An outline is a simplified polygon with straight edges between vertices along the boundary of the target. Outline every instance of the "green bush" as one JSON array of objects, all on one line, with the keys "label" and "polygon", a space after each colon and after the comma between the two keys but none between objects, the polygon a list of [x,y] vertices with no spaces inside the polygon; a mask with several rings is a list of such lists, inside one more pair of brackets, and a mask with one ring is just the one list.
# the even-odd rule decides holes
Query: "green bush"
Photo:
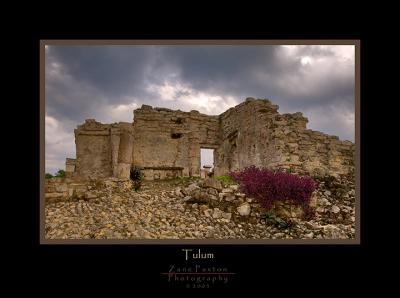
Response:
[{"label": "green bush", "polygon": [[53,178],[53,175],[49,173],[45,173],[45,179],[48,179]]},{"label": "green bush", "polygon": [[233,179],[229,176],[215,176],[217,177],[213,177],[217,180],[221,182],[225,185],[230,185],[234,183]]},{"label": "green bush", "polygon": [[66,175],[65,171],[61,169],[59,169],[57,173],[56,172],[55,177],[62,178],[64,178]]},{"label": "green bush", "polygon": [[264,212],[266,213],[261,214],[261,218],[264,219],[267,224],[272,225],[273,225],[279,229],[289,229],[293,227],[294,226],[294,222],[289,219],[287,220],[285,220],[277,216],[272,212],[270,211]]}]

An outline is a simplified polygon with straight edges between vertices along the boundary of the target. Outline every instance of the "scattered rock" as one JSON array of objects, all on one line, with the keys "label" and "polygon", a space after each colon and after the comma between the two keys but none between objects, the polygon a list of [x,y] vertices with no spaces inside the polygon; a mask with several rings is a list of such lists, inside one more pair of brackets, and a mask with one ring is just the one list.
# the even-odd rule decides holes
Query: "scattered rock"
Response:
[{"label": "scattered rock", "polygon": [[116,231],[116,232],[113,233],[113,238],[118,239],[124,238],[123,237],[121,233]]},{"label": "scattered rock", "polygon": [[250,214],[251,208],[250,204],[246,202],[247,203],[245,203],[241,205],[237,208],[238,213],[242,216],[248,216]]},{"label": "scattered rock", "polygon": [[324,238],[327,239],[344,239],[348,238],[347,236],[340,228],[330,224],[329,225],[323,226],[323,230]]},{"label": "scattered rock", "polygon": [[187,188],[186,187],[183,191],[183,192],[185,195],[189,195],[195,191],[195,190],[199,190],[201,188],[195,183],[190,184]]},{"label": "scattered rock", "polygon": [[90,191],[89,191],[85,193],[85,198],[88,199],[93,199],[97,198],[97,196],[94,192]]},{"label": "scattered rock", "polygon": [[239,185],[233,184],[234,185],[230,185],[229,188],[233,190],[234,192],[239,190]]},{"label": "scattered rock", "polygon": [[207,217],[211,217],[213,214],[213,210],[211,209],[207,209],[203,211],[205,216]]},{"label": "scattered rock", "polygon": [[128,231],[133,233],[134,232],[136,231],[136,226],[133,224],[129,224],[127,227],[127,229]]},{"label": "scattered rock", "polygon": [[[142,188],[136,192],[131,188],[129,181],[121,181],[108,178],[102,181],[91,181],[85,184],[71,180],[59,180],[60,186],[47,185],[45,189],[45,238],[50,239],[203,239],[207,238],[220,239],[350,239],[355,237],[355,210],[354,183],[345,178],[335,178],[320,184],[313,197],[316,201],[316,215],[312,220],[306,221],[287,209],[287,215],[293,217],[288,220],[283,217],[274,220],[288,223],[276,225],[262,216],[265,212],[256,201],[239,192],[238,188],[229,186],[224,188],[203,187],[202,183],[195,182],[186,187],[182,184],[159,181],[143,183]],[[57,192],[56,189],[67,191]],[[276,217],[276,210],[272,210]]]},{"label": "scattered rock", "polygon": [[203,212],[208,209],[210,208],[206,205],[200,205],[199,207],[200,211],[204,211]]},{"label": "scattered rock", "polygon": [[312,232],[309,233],[304,235],[303,237],[307,239],[312,239],[314,237],[314,233]]},{"label": "scattered rock", "polygon": [[225,211],[222,215],[223,218],[230,220],[232,217],[232,213],[226,212]]},{"label": "scattered rock", "polygon": [[223,212],[218,208],[214,208],[214,211],[212,217],[215,218],[221,218],[223,214]]},{"label": "scattered rock", "polygon": [[322,206],[330,206],[331,204],[326,198],[322,198],[319,200],[319,204]]},{"label": "scattered rock", "polygon": [[178,197],[183,197],[184,195],[182,193],[180,188],[177,188],[175,191],[175,195]]},{"label": "scattered rock", "polygon": [[224,200],[228,202],[234,201],[235,199],[235,195],[226,195],[225,197],[224,195]]},{"label": "scattered rock", "polygon": [[186,196],[182,199],[185,201],[187,201],[191,200],[191,196]]},{"label": "scattered rock", "polygon": [[208,188],[207,192],[209,192],[207,193],[213,196],[218,196],[219,193],[216,189],[212,188]]},{"label": "scattered rock", "polygon": [[215,179],[210,178],[206,178],[208,179],[205,179],[202,185],[205,188],[213,188],[217,190],[218,191],[222,190],[222,186],[221,182]]}]

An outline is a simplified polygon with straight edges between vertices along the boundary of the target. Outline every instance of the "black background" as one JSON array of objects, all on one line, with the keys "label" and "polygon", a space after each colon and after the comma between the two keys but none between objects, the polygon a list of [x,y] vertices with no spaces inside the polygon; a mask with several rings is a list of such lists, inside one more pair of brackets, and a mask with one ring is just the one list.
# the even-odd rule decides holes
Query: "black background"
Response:
[{"label": "black background", "polygon": [[[250,293],[259,288],[263,296],[277,292],[283,294],[291,292],[319,293],[320,288],[325,292],[357,291],[368,282],[359,280],[359,276],[379,276],[383,271],[381,265],[387,263],[386,254],[378,255],[378,249],[393,250],[391,243],[379,244],[386,237],[380,229],[382,222],[377,223],[370,220],[382,211],[373,201],[377,195],[371,187],[377,185],[372,168],[377,165],[373,158],[380,146],[372,141],[378,134],[375,118],[377,93],[373,88],[380,75],[375,70],[380,62],[373,59],[377,46],[373,38],[379,34],[375,28],[353,19],[354,15],[343,13],[330,29],[321,27],[325,15],[315,16],[308,23],[301,20],[285,27],[281,22],[266,17],[262,18],[250,17],[237,18],[238,25],[206,18],[199,19],[200,25],[197,30],[183,33],[187,18],[177,20],[179,24],[168,32],[160,33],[160,27],[165,27],[166,22],[149,29],[149,25],[155,23],[155,17],[150,17],[140,24],[134,23],[136,14],[132,12],[133,16],[111,21],[104,16],[101,24],[83,21],[86,25],[77,25],[75,14],[57,23],[57,14],[40,16],[40,25],[30,20],[13,39],[22,53],[19,58],[24,68],[19,68],[13,76],[18,82],[14,90],[20,105],[18,112],[19,121],[9,120],[13,125],[12,132],[24,131],[24,138],[18,137],[12,140],[20,143],[11,149],[22,159],[23,168],[17,168],[14,178],[25,174],[23,186],[20,179],[15,178],[18,199],[14,197],[10,208],[21,210],[17,216],[12,216],[11,224],[13,235],[6,257],[12,264],[9,276],[20,283],[14,290],[22,290],[28,285],[24,281],[38,280],[27,289],[67,293],[75,293],[82,286],[90,292],[100,290],[103,294],[124,291],[135,297],[139,288],[150,291],[169,287],[161,275],[171,264],[183,264],[182,248],[200,248],[215,254],[215,264],[227,267],[237,274],[230,287],[246,289]],[[361,39],[361,97],[362,123],[361,127],[362,169],[361,181],[362,245],[214,245],[177,245],[39,245],[39,43],[39,39]],[[348,27],[342,23],[344,15],[355,27]],[[207,31],[202,27],[206,23],[212,23],[212,28]],[[214,23],[221,23],[223,29],[215,30]],[[54,23],[63,24],[56,28]],[[250,29],[243,26],[250,23]],[[26,77],[25,83],[19,80]],[[16,114],[10,113],[13,120]],[[9,49],[14,51],[16,46]]]}]

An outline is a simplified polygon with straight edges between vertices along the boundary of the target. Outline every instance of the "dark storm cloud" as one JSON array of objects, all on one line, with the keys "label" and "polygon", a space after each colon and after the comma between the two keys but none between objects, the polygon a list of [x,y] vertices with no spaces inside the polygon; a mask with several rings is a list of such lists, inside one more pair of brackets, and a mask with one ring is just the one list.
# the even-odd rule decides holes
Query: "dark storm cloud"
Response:
[{"label": "dark storm cloud", "polygon": [[133,47],[129,46],[52,46],[48,48],[46,59],[46,107],[51,114],[80,121],[86,117],[94,117],[99,106],[106,105],[114,105],[130,103],[133,97],[145,98],[145,74],[150,62],[154,57],[155,48],[142,46]]},{"label": "dark storm cloud", "polygon": [[[205,90],[209,92],[230,95],[240,98],[251,96],[263,98],[267,97],[280,104],[297,108],[303,108],[320,102],[325,104],[329,101],[342,101],[354,93],[354,81],[343,75],[328,75],[325,81],[320,81],[313,85],[308,86],[308,93],[298,93],[294,90],[290,86],[290,80],[298,78],[301,85],[301,79],[305,74],[301,60],[294,57],[290,59],[282,55],[281,47],[275,46],[190,46],[176,47],[170,46],[163,49],[165,60],[172,61],[181,68],[181,80],[189,83],[192,87],[198,90]],[[296,56],[310,56],[315,58],[330,57],[335,54],[331,49],[315,47],[299,47]],[[288,81],[288,88],[283,87],[281,83],[286,80]],[[352,96],[348,102],[352,104]]]},{"label": "dark storm cloud", "polygon": [[55,169],[57,164],[61,165],[65,158],[59,148],[60,144],[68,147],[68,154],[74,154],[73,129],[87,118],[94,118],[103,122],[132,121],[133,116],[132,111],[144,104],[188,111],[194,109],[210,114],[217,114],[249,97],[268,98],[279,105],[281,113],[301,111],[310,120],[309,127],[313,129],[336,135],[343,139],[354,140],[354,59],[348,47],[318,46],[180,46],[49,46],[46,50],[46,78],[45,85],[46,119],[46,167]]},{"label": "dark storm cloud", "polygon": [[149,61],[152,57],[152,47],[137,46],[133,47],[129,46],[56,46],[51,48],[50,55],[53,59],[62,63],[66,71],[77,80],[89,84],[96,86],[96,88],[108,95],[113,96],[120,96],[140,89],[144,81],[144,71]]},{"label": "dark storm cloud", "polygon": [[266,72],[272,72],[277,68],[273,58],[276,47],[242,46],[222,46],[183,46],[177,47],[169,46],[163,47],[163,54],[166,60],[172,61],[180,67],[182,79],[190,84],[194,89],[215,92],[222,92],[233,95],[242,96],[253,86],[256,86],[248,74],[258,69],[261,64]]}]

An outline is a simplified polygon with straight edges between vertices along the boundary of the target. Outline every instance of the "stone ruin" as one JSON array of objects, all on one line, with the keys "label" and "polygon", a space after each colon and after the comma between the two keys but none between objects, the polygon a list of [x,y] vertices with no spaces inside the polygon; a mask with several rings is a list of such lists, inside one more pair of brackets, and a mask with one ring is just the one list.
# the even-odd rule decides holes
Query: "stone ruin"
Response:
[{"label": "stone ruin", "polygon": [[134,111],[134,123],[121,122],[110,124],[102,124],[90,118],[75,129],[76,159],[66,158],[66,177],[76,177],[82,179],[93,179],[111,177],[123,179],[129,178],[130,166],[134,165],[141,168],[146,180],[152,180],[179,177],[201,177],[200,148],[214,149],[214,175],[218,176],[253,165],[275,169],[279,168],[290,169],[294,172],[316,175],[333,175],[349,174],[354,171],[355,145],[349,141],[341,141],[338,137],[307,129],[306,125],[308,120],[302,113],[286,114],[278,114],[278,106],[265,99],[247,98],[244,102],[216,116],[202,114],[195,110],[188,112],[144,105]]}]

